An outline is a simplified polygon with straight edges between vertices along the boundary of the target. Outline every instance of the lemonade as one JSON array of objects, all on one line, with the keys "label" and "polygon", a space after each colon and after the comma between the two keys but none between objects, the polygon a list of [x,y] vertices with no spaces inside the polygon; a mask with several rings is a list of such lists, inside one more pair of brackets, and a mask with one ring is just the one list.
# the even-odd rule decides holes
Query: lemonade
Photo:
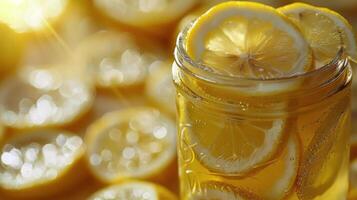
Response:
[{"label": "lemonade", "polygon": [[[233,199],[265,199],[269,200],[292,199],[346,199],[348,187],[349,140],[350,126],[350,99],[351,71],[347,57],[355,59],[355,41],[350,36],[350,28],[337,13],[305,5],[295,5],[277,10],[261,4],[245,2],[227,2],[214,7],[208,11],[191,24],[180,34],[175,51],[175,61],[173,65],[173,76],[177,91],[178,123],[178,146],[181,199]],[[307,31],[311,23],[320,24],[321,34],[325,24],[329,24],[327,31],[331,31],[322,38],[311,36],[312,31]],[[340,43],[335,41],[337,35],[341,37]],[[295,12],[301,18],[294,19]],[[310,16],[307,21],[303,16]],[[325,60],[330,57],[329,63]]]}]

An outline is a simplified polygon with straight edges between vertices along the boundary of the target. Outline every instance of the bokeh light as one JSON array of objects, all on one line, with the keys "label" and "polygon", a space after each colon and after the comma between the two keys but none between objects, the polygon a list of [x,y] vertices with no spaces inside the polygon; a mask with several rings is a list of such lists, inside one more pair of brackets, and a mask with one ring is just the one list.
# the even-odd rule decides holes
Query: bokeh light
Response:
[{"label": "bokeh light", "polygon": [[2,22],[9,25],[10,27],[19,32],[33,31],[42,29],[47,26],[49,22],[59,16],[64,10],[69,0],[53,0],[49,1],[45,0],[2,0],[0,3],[0,22]]}]

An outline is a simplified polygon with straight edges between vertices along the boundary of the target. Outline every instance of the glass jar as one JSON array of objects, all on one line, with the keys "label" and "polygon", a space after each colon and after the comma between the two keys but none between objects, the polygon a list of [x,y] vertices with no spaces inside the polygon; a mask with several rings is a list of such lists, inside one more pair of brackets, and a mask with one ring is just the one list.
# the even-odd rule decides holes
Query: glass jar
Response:
[{"label": "glass jar", "polygon": [[329,64],[316,70],[292,76],[273,79],[256,79],[240,77],[230,77],[211,72],[210,67],[194,61],[187,54],[185,50],[185,38],[190,25],[178,37],[175,53],[175,61],[173,65],[173,77],[177,92],[178,126],[178,146],[181,198],[186,200],[191,199],[256,199],[346,199],[348,184],[349,142],[351,105],[351,68],[342,48],[334,60]]}]

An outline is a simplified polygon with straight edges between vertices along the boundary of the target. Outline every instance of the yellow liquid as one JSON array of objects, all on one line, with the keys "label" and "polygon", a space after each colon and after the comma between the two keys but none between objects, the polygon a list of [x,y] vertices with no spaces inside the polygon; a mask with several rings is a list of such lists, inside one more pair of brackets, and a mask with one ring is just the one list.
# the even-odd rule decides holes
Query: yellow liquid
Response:
[{"label": "yellow liquid", "polygon": [[[184,92],[179,90],[177,97],[179,122],[178,135],[178,140],[181,198],[186,200],[193,199],[250,199],[284,199],[341,200],[346,199],[348,184],[349,141],[350,125],[350,85],[347,84],[334,94],[319,102],[312,105],[305,109],[298,112],[287,112],[281,116],[246,118],[204,107],[198,102],[193,102]],[[244,168],[239,168],[236,153],[240,155],[249,155],[263,146],[264,136],[258,134],[258,130],[272,129],[274,122],[283,121],[282,137],[278,137],[279,141],[275,145],[279,145],[265,158]],[[256,134],[255,139],[248,139],[252,134]],[[286,102],[287,107],[294,102]],[[261,151],[258,156],[267,151]]]}]

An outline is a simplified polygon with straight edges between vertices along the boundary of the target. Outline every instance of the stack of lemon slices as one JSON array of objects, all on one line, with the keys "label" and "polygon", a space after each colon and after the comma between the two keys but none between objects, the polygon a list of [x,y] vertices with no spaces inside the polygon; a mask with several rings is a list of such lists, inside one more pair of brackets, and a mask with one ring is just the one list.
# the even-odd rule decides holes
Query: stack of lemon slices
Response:
[{"label": "stack of lemon slices", "polygon": [[[218,5],[209,10],[195,21],[188,31],[185,40],[185,48],[191,59],[207,67],[209,71],[219,75],[234,77],[264,80],[290,77],[318,69],[330,63],[342,48],[352,61],[357,61],[357,47],[355,38],[351,27],[341,15],[328,9],[297,3],[276,9],[261,4],[249,2],[227,2]],[[289,128],[289,122],[283,119],[267,123],[257,122],[242,122],[237,126],[234,121],[232,126],[220,124],[222,119],[212,119],[206,127],[197,127],[203,129],[185,137],[195,144],[192,148],[196,155],[205,155],[198,159],[209,171],[225,174],[235,174],[251,172],[262,164],[271,159],[276,153],[284,132]],[[209,183],[201,185],[203,193],[192,194],[194,199],[282,199],[286,197],[297,181],[297,195],[303,199],[310,199],[315,196],[314,191],[324,186],[313,181],[319,175],[317,166],[325,166],[328,159],[305,158],[299,159],[302,152],[299,139],[292,135],[288,140],[284,151],[280,156],[279,162],[273,164],[272,170],[268,167],[258,174],[265,178],[274,177],[275,182],[267,184],[257,181],[242,180],[242,185],[248,187],[249,191],[215,183]],[[292,85],[285,87],[265,87],[258,85],[250,91],[243,91],[256,95],[269,95],[291,89]],[[334,116],[343,111],[348,102],[342,101],[333,108],[336,112],[328,118],[332,122],[338,120],[345,120],[347,116]],[[243,133],[228,137],[220,137],[216,135],[233,128],[237,132]],[[189,110],[195,106],[187,106],[188,111],[193,118],[198,119],[203,117],[201,111]],[[224,155],[231,155],[234,151],[234,158],[225,160]],[[309,162],[314,159],[313,168]],[[249,130],[250,134],[245,134],[244,130]],[[301,163],[303,170],[298,170]],[[208,131],[213,134],[202,134]],[[325,176],[331,176],[335,177],[332,173]],[[326,154],[332,151],[326,149]],[[219,147],[223,145],[224,149]]]}]

